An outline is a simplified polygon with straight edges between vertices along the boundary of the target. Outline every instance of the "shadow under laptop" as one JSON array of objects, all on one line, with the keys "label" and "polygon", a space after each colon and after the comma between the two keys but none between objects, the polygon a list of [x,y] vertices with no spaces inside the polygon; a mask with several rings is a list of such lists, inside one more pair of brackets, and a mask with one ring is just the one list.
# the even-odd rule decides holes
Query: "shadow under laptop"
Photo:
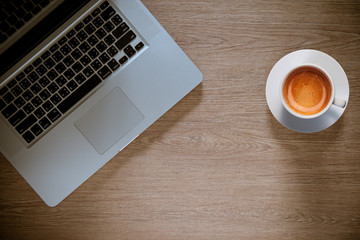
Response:
[{"label": "shadow under laptop", "polygon": [[355,156],[357,151],[356,143],[350,141],[349,136],[357,133],[352,133],[352,129],[348,127],[349,123],[345,114],[332,127],[317,133],[298,133],[283,127],[268,110],[266,128],[272,140],[271,148],[274,155],[270,164],[276,165],[277,172],[273,173],[278,185],[276,188],[281,190],[277,193],[278,201],[285,205],[285,211],[278,222],[294,222],[294,232],[298,232],[298,229],[306,229],[304,238],[315,239],[321,239],[325,236],[336,236],[342,239],[354,239],[354,233],[360,224],[360,202],[358,198],[360,190],[360,178],[358,166],[359,156]]},{"label": "shadow under laptop", "polygon": [[[128,145],[111,160],[84,183],[75,191],[75,194],[71,194],[65,201],[59,204],[66,204],[66,202],[71,202],[73,198],[84,198],[83,194],[76,194],[76,192],[82,192],[91,191],[90,195],[97,195],[100,193],[94,193],[94,191],[104,191],[104,194],[107,190],[122,187],[118,185],[122,180],[126,181],[130,177],[137,173],[136,166],[140,164],[138,161],[144,161],[144,159],[152,158],[154,156],[149,155],[148,151],[153,145],[157,143],[161,144],[161,138],[179,122],[193,111],[201,102],[203,89],[202,82],[200,84],[175,105]],[[87,197],[91,200],[91,196]]]}]

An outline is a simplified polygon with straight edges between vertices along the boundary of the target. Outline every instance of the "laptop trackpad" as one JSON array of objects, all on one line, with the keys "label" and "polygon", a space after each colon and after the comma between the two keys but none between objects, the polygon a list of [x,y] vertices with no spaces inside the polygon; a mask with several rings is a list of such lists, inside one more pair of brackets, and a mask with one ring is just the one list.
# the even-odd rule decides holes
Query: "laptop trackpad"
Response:
[{"label": "laptop trackpad", "polygon": [[112,146],[144,119],[143,115],[120,88],[115,88],[96,104],[75,122],[75,125],[78,129],[96,150],[100,154],[102,154]]}]

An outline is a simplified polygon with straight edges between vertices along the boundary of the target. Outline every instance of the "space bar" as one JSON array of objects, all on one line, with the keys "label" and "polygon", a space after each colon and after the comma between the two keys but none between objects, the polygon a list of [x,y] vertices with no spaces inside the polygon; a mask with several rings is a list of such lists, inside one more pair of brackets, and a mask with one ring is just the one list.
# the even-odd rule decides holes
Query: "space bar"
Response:
[{"label": "space bar", "polygon": [[101,80],[96,74],[90,78],[85,82],[77,89],[57,106],[60,112],[63,114],[66,112],[78,102],[92,90],[99,84],[101,83]]}]

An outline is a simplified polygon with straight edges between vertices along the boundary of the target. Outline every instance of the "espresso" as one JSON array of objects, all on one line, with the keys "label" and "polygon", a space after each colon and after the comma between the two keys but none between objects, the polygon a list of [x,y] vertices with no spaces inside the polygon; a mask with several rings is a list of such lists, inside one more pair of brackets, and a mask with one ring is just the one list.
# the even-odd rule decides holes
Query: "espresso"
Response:
[{"label": "espresso", "polygon": [[331,98],[332,88],[331,84],[329,80],[326,75],[319,70],[315,68],[311,67],[302,67],[293,71],[287,78],[284,83],[283,88],[283,95],[284,99],[289,107],[294,111],[300,114],[305,115],[313,115],[318,113],[322,111],[328,104]]}]

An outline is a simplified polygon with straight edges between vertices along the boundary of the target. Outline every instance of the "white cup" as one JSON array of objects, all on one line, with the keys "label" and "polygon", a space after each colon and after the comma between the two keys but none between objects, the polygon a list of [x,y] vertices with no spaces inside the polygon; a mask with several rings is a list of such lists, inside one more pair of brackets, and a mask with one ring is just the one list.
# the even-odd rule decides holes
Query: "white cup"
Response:
[{"label": "white cup", "polygon": [[[296,117],[303,119],[312,119],[320,117],[328,111],[332,105],[335,105],[343,109],[346,105],[346,101],[335,97],[335,93],[336,91],[333,80],[330,76],[324,69],[319,66],[314,64],[306,63],[307,64],[302,64],[294,67],[289,71],[286,73],[282,80],[282,84],[279,86],[281,87],[279,93],[280,94],[282,103],[285,109],[291,114]],[[283,95],[283,91],[284,85],[287,79],[291,74],[295,74],[299,72],[303,71],[306,69],[312,71],[322,76],[323,78],[328,80],[331,86],[331,95],[329,100],[325,108],[324,107],[321,111],[311,115],[307,115],[299,113],[293,110],[287,103]]]}]

